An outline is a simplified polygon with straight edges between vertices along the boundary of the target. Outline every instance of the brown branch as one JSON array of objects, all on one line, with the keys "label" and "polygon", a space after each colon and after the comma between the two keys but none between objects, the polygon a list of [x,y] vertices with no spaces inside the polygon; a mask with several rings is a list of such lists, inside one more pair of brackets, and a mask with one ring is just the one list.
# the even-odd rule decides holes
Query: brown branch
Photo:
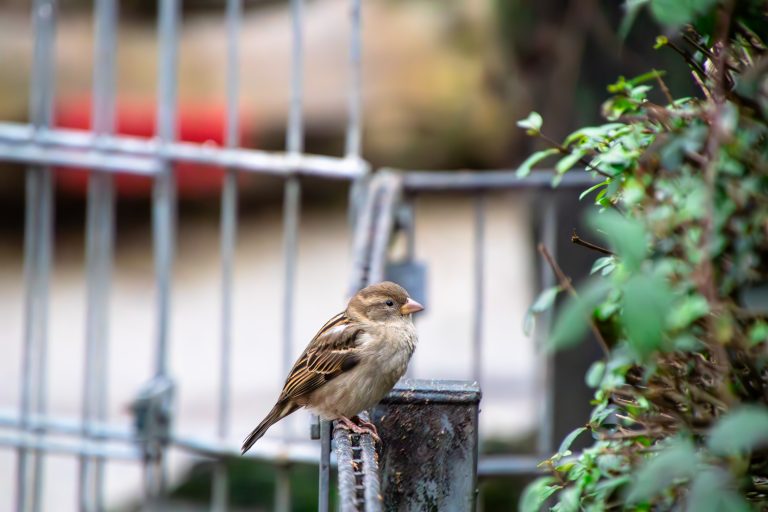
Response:
[{"label": "brown branch", "polygon": [[657,437],[665,434],[664,430],[654,429],[644,429],[640,430],[625,431],[607,434],[607,433],[600,434],[601,440],[620,440],[631,439],[643,436],[648,437]]},{"label": "brown branch", "polygon": [[[543,244],[539,244],[537,249],[551,267],[559,282],[561,287],[569,293],[573,298],[578,298],[578,294],[572,284],[570,279],[563,271]],[[610,354],[610,350],[603,336],[594,320],[590,316],[589,323],[591,329],[603,352],[606,357]]]},{"label": "brown branch", "polygon": [[571,242],[577,245],[588,248],[595,251],[607,255],[612,256],[615,254],[609,250],[590,242],[586,241],[579,237],[574,228],[574,230],[571,236]]},{"label": "brown branch", "polygon": [[661,73],[654,69],[655,75],[656,75],[656,79],[661,89],[667,100],[670,105],[674,104],[674,99],[667,85],[661,77]]}]

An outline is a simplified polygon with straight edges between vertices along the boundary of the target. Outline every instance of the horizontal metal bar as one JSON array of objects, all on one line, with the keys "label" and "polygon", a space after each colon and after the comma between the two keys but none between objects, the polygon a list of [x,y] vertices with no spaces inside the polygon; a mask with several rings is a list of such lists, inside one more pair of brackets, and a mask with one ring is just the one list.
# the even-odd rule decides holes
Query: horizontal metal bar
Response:
[{"label": "horizontal metal bar", "polygon": [[[17,412],[0,411],[0,428],[23,429],[27,431],[41,433],[45,432],[63,435],[81,436],[84,426],[81,421],[58,418],[47,416],[31,415],[27,421],[23,423]],[[87,425],[93,438],[116,441],[133,442],[136,438],[132,430],[128,428],[121,428],[98,422],[92,422]]]},{"label": "horizontal metal bar", "polygon": [[[257,443],[244,457],[279,463],[284,463],[288,462],[299,463],[317,464],[319,453],[317,442],[303,439],[293,439],[288,442],[284,440],[264,438]],[[216,440],[207,440],[195,437],[173,436],[170,441],[173,446],[200,455],[213,458],[226,457],[240,457],[241,453],[238,445]]]},{"label": "horizontal metal bar", "polygon": [[69,443],[58,442],[25,434],[1,434],[0,439],[0,447],[24,448],[47,453],[105,458],[112,460],[136,461],[142,459],[142,452],[137,448],[113,448],[100,443],[87,442]]},{"label": "horizontal metal bar", "polygon": [[[555,175],[553,170],[538,170],[533,172],[525,178],[519,178],[514,170],[474,171],[403,171],[392,169],[382,169],[382,172],[394,172],[402,175],[404,190],[410,192],[468,191],[529,189],[542,188],[550,188],[552,179]],[[574,169],[564,175],[557,188],[588,186],[599,182],[587,172],[579,169]]]},{"label": "horizontal metal bar", "polygon": [[51,148],[37,144],[12,142],[6,143],[0,142],[0,161],[48,166],[86,168],[102,171],[113,172],[123,172],[132,174],[151,175],[158,171],[158,163],[152,159],[112,155],[103,152],[91,151],[80,151],[69,149]]},{"label": "horizontal metal bar", "polygon": [[528,456],[501,455],[497,456],[485,456],[480,458],[478,464],[478,477],[484,477],[518,475],[534,475],[543,472],[538,466],[546,456]]},{"label": "horizontal metal bar", "polygon": [[[53,129],[37,130],[29,124],[1,122],[0,127],[0,160],[50,163],[54,165],[86,167],[109,171],[122,171],[149,174],[158,173],[160,165],[155,158],[180,162],[189,162],[277,175],[302,175],[341,179],[352,179],[368,173],[369,164],[357,158],[341,158],[318,155],[294,154],[247,149],[229,149],[211,145],[180,142],[162,144],[159,140],[132,136],[98,136],[89,131],[68,129]],[[84,150],[89,152],[63,152],[63,157],[53,160],[48,151],[53,151],[50,147]],[[125,155],[121,158],[140,157],[150,157],[149,161],[141,159],[133,165],[129,160],[115,161],[121,153]],[[19,148],[25,148],[23,154],[19,157]]]}]

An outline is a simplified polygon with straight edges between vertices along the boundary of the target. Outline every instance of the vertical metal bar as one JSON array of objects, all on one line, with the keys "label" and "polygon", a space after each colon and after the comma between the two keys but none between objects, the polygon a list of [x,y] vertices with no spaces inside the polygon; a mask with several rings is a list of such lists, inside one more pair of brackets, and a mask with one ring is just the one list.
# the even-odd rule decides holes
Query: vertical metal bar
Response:
[{"label": "vertical metal bar", "polygon": [[[350,49],[348,67],[348,120],[345,144],[345,157],[349,159],[361,160],[362,147],[362,25],[361,0],[351,0],[350,11],[351,34],[350,41]],[[354,232],[359,217],[358,213],[362,207],[367,179],[363,176],[356,179],[352,182],[349,192],[349,198],[348,215],[350,226]]]},{"label": "vertical metal bar", "polygon": [[[170,328],[171,281],[172,277],[175,240],[175,223],[176,203],[175,184],[172,161],[164,160],[162,171],[156,176],[153,188],[153,198],[152,215],[156,287],[157,291],[156,346],[155,377],[159,379],[168,379],[168,359]],[[158,97],[156,135],[161,145],[161,155],[165,145],[176,140],[177,51],[180,4],[179,0],[162,0],[159,4],[158,31],[159,35],[158,84]],[[146,471],[151,464],[156,466],[149,476],[155,475],[154,481],[149,484],[153,494],[150,498],[155,506],[164,491],[166,476],[166,459],[164,446],[160,446],[157,460],[149,460],[145,466]]]},{"label": "vertical metal bar", "polygon": [[[168,366],[167,360],[170,313],[170,289],[175,231],[175,189],[172,163],[165,159],[163,171],[156,176],[153,193],[153,222],[156,280],[158,300],[156,363],[156,376],[167,376]],[[171,142],[176,138],[177,43],[179,0],[161,0],[160,7],[159,34],[160,38],[159,81],[156,135],[162,144]]]},{"label": "vertical metal bar", "polygon": [[[551,309],[544,312],[537,323],[535,334],[537,356],[538,376],[539,381],[536,387],[541,390],[542,395],[539,401],[539,416],[537,442],[538,454],[551,454],[553,449],[554,413],[553,380],[554,376],[552,355],[545,348],[545,342],[549,334],[553,317],[553,313]],[[544,205],[544,210],[540,233],[540,241],[554,254],[556,250],[557,240],[557,203],[553,200],[538,202]],[[552,271],[545,265],[540,265],[539,276],[541,290],[555,286],[555,277]]]},{"label": "vertical metal bar", "polygon": [[472,378],[478,382],[482,380],[483,337],[484,333],[483,328],[484,291],[485,271],[485,230],[486,208],[486,197],[483,193],[475,196],[474,209],[474,278],[473,329],[473,360]]},{"label": "vertical metal bar", "polygon": [[[29,431],[32,411],[44,416],[47,406],[47,337],[48,293],[52,253],[53,209],[53,175],[48,167],[34,166],[28,169],[26,177],[25,265],[24,343],[23,347],[20,406],[21,428]],[[54,51],[57,5],[55,0],[34,0],[32,10],[32,19],[35,38],[31,83],[30,118],[36,129],[45,129],[51,125],[53,117],[54,79]],[[38,450],[33,450],[31,462],[29,449],[19,448],[16,493],[16,507],[18,512],[37,511],[42,508],[43,453]]]},{"label": "vertical metal bar", "polygon": [[[238,184],[238,172],[233,169],[227,169],[223,184],[221,212],[222,297],[221,308],[221,341],[219,387],[219,406],[217,431],[219,439],[224,440],[229,433],[230,403],[231,343],[233,270],[237,228]],[[239,53],[240,21],[242,11],[242,0],[227,0],[226,19],[227,41],[227,113],[225,141],[227,147],[234,148],[239,145]],[[228,509],[228,474],[226,465],[222,460],[215,464],[212,498],[212,510],[222,512]]]},{"label": "vertical metal bar", "polygon": [[[86,314],[86,354],[82,417],[83,423],[83,436],[93,437],[92,423],[96,420],[105,421],[107,413],[107,386],[108,298],[112,267],[114,227],[114,199],[113,180],[111,174],[92,172],[89,178],[88,202],[86,226],[87,309]],[[97,0],[94,14],[95,46],[93,81],[92,130],[98,135],[108,135],[114,132],[115,49],[116,44],[117,4],[116,0]],[[104,459],[81,456],[79,463],[79,500],[81,511],[104,510]]]},{"label": "vertical metal bar", "polygon": [[351,30],[349,63],[348,105],[348,119],[345,148],[345,157],[350,158],[360,158],[362,141],[362,45],[361,12],[361,0],[351,0],[350,12]]},{"label": "vertical metal bar", "polygon": [[[298,234],[301,198],[301,186],[297,176],[292,176],[286,181],[284,191],[284,272],[283,319],[283,366],[286,373],[290,369],[293,357],[293,316]],[[303,0],[291,0],[292,38],[291,93],[288,119],[286,149],[290,155],[299,155],[304,150],[303,116]],[[280,466],[277,473],[276,488],[276,511],[286,512],[291,509],[290,498],[290,474],[287,466]],[[290,422],[285,426],[290,428]]]},{"label": "vertical metal bar", "polygon": [[319,473],[319,489],[318,512],[330,512],[330,462],[331,440],[331,422],[320,419],[320,429],[321,455]]},{"label": "vertical metal bar", "polygon": [[297,154],[302,152],[304,144],[303,121],[303,68],[304,64],[303,47],[303,0],[291,0],[292,30],[292,52],[291,75],[291,91],[287,135],[287,152]]}]

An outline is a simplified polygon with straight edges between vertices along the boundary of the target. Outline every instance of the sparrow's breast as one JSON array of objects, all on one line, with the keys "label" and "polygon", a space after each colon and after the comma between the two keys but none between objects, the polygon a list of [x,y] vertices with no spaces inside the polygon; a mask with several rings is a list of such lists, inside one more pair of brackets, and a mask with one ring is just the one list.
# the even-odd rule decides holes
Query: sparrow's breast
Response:
[{"label": "sparrow's breast", "polygon": [[310,398],[308,406],[327,419],[333,419],[341,416],[350,417],[377,404],[392,388],[397,381],[404,375],[417,341],[415,330],[410,320],[407,325],[383,329],[377,332],[363,334],[360,340],[360,363],[349,371],[335,378],[314,392]]}]

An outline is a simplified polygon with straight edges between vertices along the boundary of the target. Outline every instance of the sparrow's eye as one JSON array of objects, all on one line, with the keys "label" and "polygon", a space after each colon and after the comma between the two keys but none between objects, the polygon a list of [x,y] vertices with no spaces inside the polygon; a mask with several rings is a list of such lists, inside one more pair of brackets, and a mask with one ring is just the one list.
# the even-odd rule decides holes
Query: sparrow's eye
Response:
[{"label": "sparrow's eye", "polygon": [[394,302],[391,300],[387,300],[386,303],[386,305],[390,307],[394,306]]}]

